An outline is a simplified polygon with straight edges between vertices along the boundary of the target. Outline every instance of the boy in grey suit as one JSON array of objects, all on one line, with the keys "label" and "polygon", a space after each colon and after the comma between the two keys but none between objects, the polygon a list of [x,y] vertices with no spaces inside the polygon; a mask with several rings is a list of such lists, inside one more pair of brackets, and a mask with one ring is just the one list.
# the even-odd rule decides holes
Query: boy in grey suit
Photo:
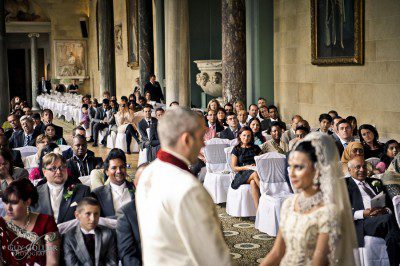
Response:
[{"label": "boy in grey suit", "polygon": [[80,201],[75,212],[75,217],[79,220],[79,224],[71,229],[64,235],[63,242],[64,259],[65,265],[118,265],[118,257],[115,231],[106,227],[98,225],[100,214],[100,206],[97,200],[90,197],[86,197]]}]

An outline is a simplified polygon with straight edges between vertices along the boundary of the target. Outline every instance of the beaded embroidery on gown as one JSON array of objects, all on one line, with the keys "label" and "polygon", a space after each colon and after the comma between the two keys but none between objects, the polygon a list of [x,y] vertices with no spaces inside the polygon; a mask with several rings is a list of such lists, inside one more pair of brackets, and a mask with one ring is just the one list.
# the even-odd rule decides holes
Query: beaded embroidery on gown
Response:
[{"label": "beaded embroidery on gown", "polygon": [[286,248],[285,254],[280,264],[281,265],[312,265],[313,252],[314,253],[319,233],[329,233],[332,229],[332,223],[329,222],[330,217],[329,213],[331,214],[334,210],[333,205],[326,205],[306,214],[299,213],[294,211],[294,204],[299,195],[295,195],[297,196],[288,198],[283,204],[281,209],[280,230],[285,243]]}]

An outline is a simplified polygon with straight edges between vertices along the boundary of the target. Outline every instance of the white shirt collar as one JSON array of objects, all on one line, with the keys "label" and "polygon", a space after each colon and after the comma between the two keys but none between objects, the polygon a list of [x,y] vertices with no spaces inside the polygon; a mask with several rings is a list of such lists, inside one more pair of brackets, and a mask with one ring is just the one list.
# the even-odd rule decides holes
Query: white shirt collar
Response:
[{"label": "white shirt collar", "polygon": [[89,231],[87,231],[81,227],[80,228],[83,234],[88,235],[86,234],[91,234],[95,235],[95,233],[94,229],[93,229]]},{"label": "white shirt collar", "polygon": [[113,190],[120,191],[126,188],[126,182],[124,182],[124,183],[120,185],[114,184],[111,182],[110,183],[111,189]]},{"label": "white shirt collar", "polygon": [[163,148],[164,151],[171,154],[172,155],[181,160],[188,166],[191,164],[189,160],[182,155],[171,150],[167,148]]},{"label": "white shirt collar", "polygon": [[47,184],[50,190],[57,189],[63,189],[64,183],[59,185],[57,184],[52,184],[48,182],[47,183]]},{"label": "white shirt collar", "polygon": [[275,119],[271,118],[269,119],[273,122],[278,122],[278,119]]},{"label": "white shirt collar", "polygon": [[357,186],[364,183],[367,185],[369,184],[365,181],[366,180],[362,181],[358,180],[352,177],[351,177],[353,180],[357,185]]}]

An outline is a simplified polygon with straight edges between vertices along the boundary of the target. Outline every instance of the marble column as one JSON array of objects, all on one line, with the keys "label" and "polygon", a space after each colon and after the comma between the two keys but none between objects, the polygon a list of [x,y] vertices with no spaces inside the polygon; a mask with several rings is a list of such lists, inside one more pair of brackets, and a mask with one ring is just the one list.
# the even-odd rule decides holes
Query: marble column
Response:
[{"label": "marble column", "polygon": [[113,2],[114,1],[106,0],[98,0],[98,25],[99,47],[99,60],[100,82],[100,95],[102,96],[104,91],[109,91],[112,96],[116,96],[116,84],[115,67],[114,32]]},{"label": "marble column", "polygon": [[155,0],[155,30],[154,28],[155,34],[155,74],[162,87],[164,87],[165,70],[164,49],[164,33],[163,29],[164,21],[164,9],[163,0]]},{"label": "marble column", "polygon": [[0,119],[1,123],[6,120],[9,110],[10,97],[9,93],[8,74],[8,65],[7,56],[6,41],[5,18],[5,0],[0,0],[0,91],[1,95],[0,100]]},{"label": "marble column", "polygon": [[166,82],[166,100],[168,105],[173,101],[179,101],[181,106],[190,106],[189,61],[190,63],[189,42],[189,29],[188,0],[169,0],[164,2],[165,16],[165,25],[166,39],[165,48],[166,62],[165,66]]},{"label": "marble column", "polygon": [[39,110],[39,106],[36,100],[37,95],[38,75],[38,54],[37,39],[39,38],[39,34],[37,33],[31,33],[27,35],[30,39],[31,57],[31,78],[32,98],[32,110]]},{"label": "marble column", "polygon": [[153,31],[152,8],[152,1],[146,0],[138,0],[138,7],[139,29],[139,56],[140,78],[141,84],[145,85],[144,84],[149,81],[150,74],[154,74],[154,59],[153,36]]},{"label": "marble column", "polygon": [[223,97],[225,102],[233,102],[239,100],[246,103],[246,37],[245,26],[246,28],[245,19],[245,0],[222,0],[222,77]]}]

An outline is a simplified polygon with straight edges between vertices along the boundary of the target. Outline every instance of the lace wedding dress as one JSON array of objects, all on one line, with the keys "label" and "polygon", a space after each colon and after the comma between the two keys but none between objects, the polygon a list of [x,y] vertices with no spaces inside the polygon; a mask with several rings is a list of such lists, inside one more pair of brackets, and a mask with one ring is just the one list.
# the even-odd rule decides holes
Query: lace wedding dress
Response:
[{"label": "lace wedding dress", "polygon": [[311,265],[313,255],[317,242],[318,235],[321,233],[325,233],[329,234],[333,229],[333,225],[329,222],[330,216],[334,210],[332,205],[323,206],[309,213],[304,214],[294,211],[294,204],[299,195],[295,195],[297,196],[289,198],[283,203],[281,210],[281,220],[280,229],[286,246],[285,253],[280,265]]}]

